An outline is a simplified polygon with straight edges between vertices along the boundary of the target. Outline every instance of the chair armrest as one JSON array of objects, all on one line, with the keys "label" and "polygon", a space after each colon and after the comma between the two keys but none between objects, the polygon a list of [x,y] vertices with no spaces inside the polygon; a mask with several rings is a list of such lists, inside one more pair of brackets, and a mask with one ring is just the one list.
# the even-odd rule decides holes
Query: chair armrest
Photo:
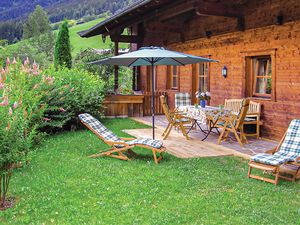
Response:
[{"label": "chair armrest", "polygon": [[137,138],[132,138],[120,137],[122,140],[128,141],[136,139]]},{"label": "chair armrest", "polygon": [[267,154],[274,154],[277,150],[277,146],[276,148],[266,151]]}]

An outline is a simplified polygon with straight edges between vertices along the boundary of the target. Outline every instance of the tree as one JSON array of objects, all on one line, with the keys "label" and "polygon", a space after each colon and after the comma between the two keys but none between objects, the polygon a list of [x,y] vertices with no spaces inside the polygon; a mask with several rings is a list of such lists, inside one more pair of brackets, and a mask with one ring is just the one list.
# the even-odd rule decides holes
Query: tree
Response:
[{"label": "tree", "polygon": [[37,5],[33,13],[30,14],[26,23],[24,24],[23,29],[23,37],[28,40],[29,48],[33,47],[36,51],[37,55],[34,55],[30,56],[35,59],[38,54],[39,55],[46,55],[45,61],[53,61],[54,39],[54,35],[51,28],[50,22],[48,18],[47,13],[43,10],[41,6]]},{"label": "tree", "polygon": [[72,67],[72,63],[71,48],[69,34],[68,25],[67,21],[64,21],[61,26],[59,31],[55,45],[55,51],[54,55],[55,59],[55,65],[56,67],[60,66],[64,66],[68,68],[70,68]]},{"label": "tree", "polygon": [[50,22],[46,13],[41,6],[37,5],[33,13],[30,14],[26,23],[24,24],[23,29],[23,37],[26,39],[33,37],[37,37],[43,34],[49,33],[51,30]]}]

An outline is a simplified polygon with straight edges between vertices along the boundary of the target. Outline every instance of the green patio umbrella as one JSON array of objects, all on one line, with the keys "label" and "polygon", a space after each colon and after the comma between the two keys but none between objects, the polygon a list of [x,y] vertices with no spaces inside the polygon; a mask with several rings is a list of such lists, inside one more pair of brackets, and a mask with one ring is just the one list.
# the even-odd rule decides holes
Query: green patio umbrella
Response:
[{"label": "green patio umbrella", "polygon": [[[167,50],[161,47],[143,47],[139,49],[139,50],[124,54],[104,59],[97,61],[91,63],[94,64],[100,64],[124,66],[130,67],[133,66],[152,66],[152,82],[155,78],[155,65],[166,65],[183,66],[188,64],[192,64],[202,62],[218,62],[218,61],[207,58],[191,55],[173,51]],[[154,132],[155,126],[154,117],[155,107],[154,100],[155,102],[154,93],[155,89],[153,84],[152,86],[152,119],[153,139],[155,139],[155,130]]]}]

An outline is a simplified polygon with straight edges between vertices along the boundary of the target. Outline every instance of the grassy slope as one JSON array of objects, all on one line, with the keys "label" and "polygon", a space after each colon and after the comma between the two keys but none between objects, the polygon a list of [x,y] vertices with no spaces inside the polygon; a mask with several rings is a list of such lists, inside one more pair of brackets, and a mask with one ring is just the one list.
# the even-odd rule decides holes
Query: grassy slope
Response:
[{"label": "grassy slope", "polygon": [[[142,224],[299,224],[299,183],[281,181],[278,186],[251,179],[246,179],[247,167],[247,162],[235,157],[227,157],[192,159],[180,159],[169,155],[158,165],[154,164],[150,151],[138,149],[137,152],[144,154],[139,158],[130,162],[109,158],[89,159],[88,155],[106,147],[97,137],[87,130],[76,132],[70,132],[48,137],[35,154],[32,159],[30,166],[15,172],[11,183],[10,196],[17,196],[17,203],[15,207],[0,213],[0,224]],[[145,126],[127,119],[105,120],[105,124],[119,135],[125,136],[120,130],[127,128],[141,128]]]},{"label": "grassy slope", "polygon": [[101,36],[96,36],[89,38],[81,38],[77,33],[77,32],[88,29],[92,27],[103,20],[103,18],[100,18],[86,23],[77,25],[70,28],[69,27],[70,41],[73,48],[72,50],[72,54],[73,56],[77,54],[82,49],[92,48],[101,49],[109,48],[110,46],[111,41],[107,39],[105,43],[102,42]]},{"label": "grassy slope", "polygon": [[[105,43],[102,42],[101,36],[97,36],[89,38],[81,38],[77,33],[77,32],[88,29],[92,27],[103,20],[105,18],[101,18],[82,24],[76,25],[72,27],[69,28],[70,40],[72,47],[72,54],[73,58],[77,53],[79,53],[81,49],[93,48],[100,49],[105,49],[110,48],[111,40],[107,38]],[[13,51],[13,49],[18,49],[16,48],[24,42],[22,41],[18,42],[18,43],[11,45],[7,47],[8,51]],[[128,44],[121,44],[120,47],[122,48],[126,48]]]}]

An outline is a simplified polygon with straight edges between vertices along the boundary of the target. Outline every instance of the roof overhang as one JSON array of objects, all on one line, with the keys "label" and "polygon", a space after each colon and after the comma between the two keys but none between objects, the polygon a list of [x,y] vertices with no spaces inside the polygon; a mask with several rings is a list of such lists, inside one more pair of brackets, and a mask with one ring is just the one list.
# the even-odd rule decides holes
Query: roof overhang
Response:
[{"label": "roof overhang", "polygon": [[131,25],[133,25],[128,22],[132,23],[132,19],[136,17],[136,21],[146,13],[149,13],[164,4],[168,2],[173,2],[169,0],[140,0],[130,5],[126,8],[121,10],[121,11],[112,16],[108,18],[91,28],[87,30],[82,31],[78,33],[81,37],[85,37],[86,38],[102,34],[109,34],[112,30],[116,29],[120,29],[122,27],[124,28]]}]

